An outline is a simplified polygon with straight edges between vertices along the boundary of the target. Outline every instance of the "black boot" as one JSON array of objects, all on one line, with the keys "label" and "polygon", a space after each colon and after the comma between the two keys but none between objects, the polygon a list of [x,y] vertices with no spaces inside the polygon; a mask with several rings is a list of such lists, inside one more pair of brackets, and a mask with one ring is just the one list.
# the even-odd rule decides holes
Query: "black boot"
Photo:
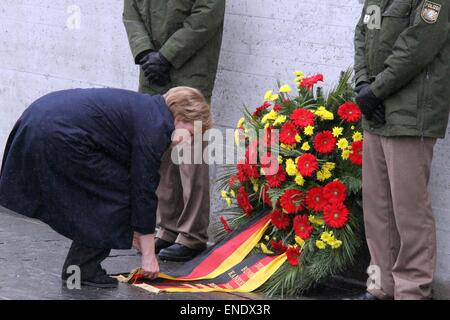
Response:
[{"label": "black boot", "polygon": [[101,262],[109,256],[111,249],[103,249],[87,247],[79,243],[73,242],[63,267],[62,278],[64,284],[72,274],[67,272],[70,266],[76,266],[80,268],[81,275],[80,284],[83,285],[92,286],[102,288],[114,288],[118,286],[118,281],[115,279],[108,276],[105,270],[102,269]]},{"label": "black boot", "polygon": [[183,245],[177,243],[167,248],[161,250],[158,256],[161,259],[167,261],[181,262],[185,262],[191,260],[204,250],[197,250],[189,248]]},{"label": "black boot", "polygon": [[354,297],[349,300],[380,300],[380,299],[368,292],[363,293],[365,294],[361,294]]},{"label": "black boot", "polygon": [[159,238],[156,238],[155,243],[155,254],[158,254],[161,250],[169,247],[173,245],[174,244],[173,242],[169,242]]}]

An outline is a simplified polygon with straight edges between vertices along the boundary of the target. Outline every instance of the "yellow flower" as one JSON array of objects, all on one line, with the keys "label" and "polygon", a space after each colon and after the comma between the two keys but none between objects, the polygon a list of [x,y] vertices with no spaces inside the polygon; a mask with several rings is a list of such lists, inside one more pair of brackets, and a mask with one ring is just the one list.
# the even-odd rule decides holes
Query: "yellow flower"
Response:
[{"label": "yellow flower", "polygon": [[308,126],[304,128],[304,134],[308,136],[312,136],[314,133],[314,127],[312,126]]},{"label": "yellow flower", "polygon": [[303,143],[303,144],[301,148],[301,150],[305,151],[309,151],[311,148],[308,142],[307,142]]},{"label": "yellow flower", "polygon": [[298,70],[296,70],[295,72],[294,70],[294,75],[298,77],[302,77],[304,78],[305,76],[303,72]]},{"label": "yellow flower", "polygon": [[332,232],[323,232],[320,237],[322,241],[323,241],[328,244],[329,244],[334,241],[335,241],[335,239]]},{"label": "yellow flower", "polygon": [[320,240],[316,240],[315,244],[317,248],[320,248],[318,249],[322,250],[326,248],[326,244],[322,241]]},{"label": "yellow flower", "polygon": [[255,193],[258,192],[259,188],[257,181],[252,179],[253,189]]},{"label": "yellow flower", "polygon": [[271,238],[267,235],[263,238],[267,241],[271,240],[269,239]]},{"label": "yellow flower", "polygon": [[264,100],[267,101],[271,100],[272,94],[273,96],[273,92],[272,90],[268,90],[268,92],[267,90],[264,96]]},{"label": "yellow flower", "polygon": [[324,225],[325,223],[323,219],[321,218],[316,217],[313,215],[309,215],[308,219],[310,223],[317,225]]},{"label": "yellow flower", "polygon": [[296,242],[299,246],[303,246],[303,245],[305,242],[301,237],[297,236],[295,236],[295,240]]},{"label": "yellow flower", "polygon": [[260,247],[263,253],[266,254],[274,254],[274,252],[273,252],[267,248],[267,247],[264,243],[260,243]]},{"label": "yellow flower", "polygon": [[222,190],[221,193],[222,198],[225,199],[228,197],[228,193],[224,190]]},{"label": "yellow flower", "polygon": [[283,158],[280,154],[277,158],[279,164],[282,164],[283,162]]},{"label": "yellow flower", "polygon": [[317,180],[321,182],[322,182],[330,178],[331,178],[332,174],[329,170],[326,170],[322,169],[322,170],[317,172]]},{"label": "yellow flower", "polygon": [[298,172],[296,165],[292,159],[288,159],[287,161],[286,159],[286,172],[287,172],[289,176],[296,176]]},{"label": "yellow flower", "polygon": [[286,85],[281,86],[279,90],[282,93],[288,93],[292,91],[291,87],[290,86],[286,84]]},{"label": "yellow flower", "polygon": [[272,110],[264,116],[261,121],[264,125],[265,124],[270,120],[274,120],[278,117],[278,113],[276,111]]},{"label": "yellow flower", "polygon": [[346,149],[345,151],[344,149],[341,156],[343,160],[345,160],[349,159],[350,154],[350,150]]},{"label": "yellow flower", "polygon": [[280,143],[280,147],[283,149],[289,150],[293,150],[296,146],[296,144],[291,145],[281,144]]},{"label": "yellow flower", "polygon": [[320,106],[314,113],[322,120],[334,120],[334,116],[332,112],[328,111],[324,106]]},{"label": "yellow flower", "polygon": [[341,247],[342,245],[342,241],[340,240],[336,240],[331,243],[330,242],[330,246],[334,249],[337,249]]},{"label": "yellow flower", "polygon": [[344,150],[348,148],[349,147],[349,143],[347,139],[343,138],[341,139],[336,143],[338,144],[336,144],[339,149]]},{"label": "yellow flower", "polygon": [[230,199],[229,197],[225,199],[228,206],[230,207],[232,204],[232,202],[231,197]]},{"label": "yellow flower", "polygon": [[231,197],[235,198],[236,196],[235,191],[234,190],[230,190],[230,193]]},{"label": "yellow flower", "polygon": [[238,129],[241,128],[241,127],[244,123],[245,122],[245,118],[241,117],[243,118],[240,118],[238,122],[237,123],[236,129],[237,127]]},{"label": "yellow flower", "polygon": [[270,99],[272,101],[274,101],[278,99],[279,98],[279,94],[275,94],[271,96]]},{"label": "yellow flower", "polygon": [[332,162],[326,162],[323,166],[322,168],[325,170],[330,171],[334,170],[336,166],[336,164]]},{"label": "yellow flower", "polygon": [[302,175],[298,173],[295,178],[295,183],[300,186],[303,186],[305,182],[305,181]]},{"label": "yellow flower", "polygon": [[343,128],[341,127],[334,127],[332,131],[333,136],[336,138],[337,138],[343,134]]},{"label": "yellow flower", "polygon": [[363,140],[363,136],[360,132],[356,131],[353,135],[352,138],[354,142]]},{"label": "yellow flower", "polygon": [[267,122],[264,127],[266,129],[270,127],[270,123],[268,122]]},{"label": "yellow flower", "polygon": [[351,126],[351,130],[355,130],[355,126]]},{"label": "yellow flower", "polygon": [[297,142],[297,143],[301,142],[302,139],[300,135],[298,134],[296,134],[295,139]]},{"label": "yellow flower", "polygon": [[275,120],[273,124],[274,126],[283,124],[285,121],[286,123],[287,117],[283,115],[279,115],[281,116],[278,116]]}]

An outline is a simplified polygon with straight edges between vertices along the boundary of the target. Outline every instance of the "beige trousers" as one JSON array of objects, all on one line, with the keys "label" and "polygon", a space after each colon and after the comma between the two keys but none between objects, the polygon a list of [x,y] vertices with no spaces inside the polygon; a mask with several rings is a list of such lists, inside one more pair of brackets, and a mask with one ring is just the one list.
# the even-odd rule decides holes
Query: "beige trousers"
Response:
[{"label": "beige trousers", "polygon": [[428,188],[433,151],[437,139],[410,137],[383,137],[365,132],[364,138],[363,163],[363,203],[366,237],[371,256],[371,265],[369,269],[368,291],[381,299],[426,299],[432,296],[432,282],[434,274],[436,261],[436,236],[435,225]]},{"label": "beige trousers", "polygon": [[193,249],[201,250],[205,249],[208,238],[207,230],[209,225],[210,210],[209,167],[206,163],[198,164],[182,164],[178,165],[174,164],[171,158],[172,149],[170,147],[162,159],[160,172],[161,178],[157,193],[158,199],[157,224],[159,228],[157,237],[166,241],[178,243]]}]

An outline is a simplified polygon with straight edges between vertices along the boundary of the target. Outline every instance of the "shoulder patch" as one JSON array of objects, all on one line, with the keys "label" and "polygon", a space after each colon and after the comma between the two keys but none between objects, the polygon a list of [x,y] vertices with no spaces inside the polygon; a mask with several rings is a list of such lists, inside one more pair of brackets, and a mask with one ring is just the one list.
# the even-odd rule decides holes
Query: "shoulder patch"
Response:
[{"label": "shoulder patch", "polygon": [[421,13],[422,18],[426,23],[433,24],[437,21],[442,7],[442,5],[431,1],[425,0],[423,6]]}]

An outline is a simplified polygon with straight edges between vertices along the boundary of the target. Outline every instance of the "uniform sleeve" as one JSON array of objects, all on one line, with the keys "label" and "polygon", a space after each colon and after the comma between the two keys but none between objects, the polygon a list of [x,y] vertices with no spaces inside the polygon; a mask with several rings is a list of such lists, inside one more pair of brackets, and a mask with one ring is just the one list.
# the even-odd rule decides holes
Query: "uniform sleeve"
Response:
[{"label": "uniform sleeve", "polygon": [[369,78],[366,59],[365,50],[365,40],[366,32],[364,22],[364,18],[365,14],[366,6],[364,5],[363,11],[361,16],[356,27],[354,40],[355,50],[355,61],[354,65],[355,79],[356,86],[357,85],[363,82],[369,82]]},{"label": "uniform sleeve", "polygon": [[184,22],[183,27],[175,32],[166,42],[163,46],[160,51],[163,56],[170,61],[175,68],[180,68],[217,33],[218,29],[223,25],[225,10],[225,0],[196,0],[193,6],[191,14]]},{"label": "uniform sleeve", "polygon": [[136,0],[124,0],[123,22],[127,33],[132,53],[136,63],[138,63],[137,59],[140,53],[151,50],[155,50],[154,46],[151,40],[151,36],[148,29],[147,29],[137,8],[136,4]]},{"label": "uniform sleeve", "polygon": [[450,4],[448,0],[432,0],[441,7],[436,22],[426,22],[422,15],[422,10],[426,2],[431,1],[421,1],[415,12],[415,18],[413,24],[402,32],[396,41],[393,48],[392,53],[385,62],[385,70],[379,74],[371,87],[374,93],[378,98],[385,99],[405,86],[424,70],[435,58],[439,53],[449,38],[450,25],[449,18]]}]

